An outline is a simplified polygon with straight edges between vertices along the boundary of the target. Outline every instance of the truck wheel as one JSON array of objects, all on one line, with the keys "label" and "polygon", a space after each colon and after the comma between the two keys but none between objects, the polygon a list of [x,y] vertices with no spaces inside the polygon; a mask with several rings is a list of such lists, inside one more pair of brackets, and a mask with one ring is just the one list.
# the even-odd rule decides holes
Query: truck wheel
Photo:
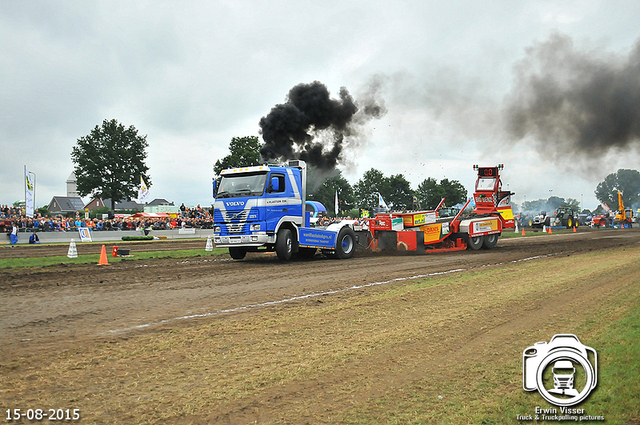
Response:
[{"label": "truck wheel", "polygon": [[292,234],[290,229],[284,228],[278,231],[275,247],[276,253],[279,259],[284,260],[290,260],[293,252],[293,239]]},{"label": "truck wheel", "polygon": [[232,259],[239,260],[245,258],[246,254],[246,250],[245,248],[233,247],[234,248],[229,248],[229,255],[230,255]]},{"label": "truck wheel", "polygon": [[352,257],[355,250],[355,234],[353,230],[349,227],[343,227],[340,231],[337,238],[336,243],[336,253],[338,258],[343,259],[347,259]]},{"label": "truck wheel", "polygon": [[572,218],[568,218],[566,228],[570,228],[573,227],[574,223]]},{"label": "truck wheel", "polygon": [[466,239],[466,241],[469,249],[474,250],[478,250],[482,247],[483,243],[483,237],[481,236],[473,237],[469,237],[467,234]]},{"label": "truck wheel", "polygon": [[491,235],[486,235],[483,237],[482,248],[485,249],[491,249],[495,247],[498,241],[499,234],[493,234]]}]

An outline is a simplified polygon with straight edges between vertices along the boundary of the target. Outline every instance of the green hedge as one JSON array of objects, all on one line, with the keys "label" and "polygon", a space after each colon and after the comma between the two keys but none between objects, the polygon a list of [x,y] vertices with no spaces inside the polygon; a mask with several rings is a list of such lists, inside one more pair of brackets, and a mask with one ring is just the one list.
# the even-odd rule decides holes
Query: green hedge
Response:
[{"label": "green hedge", "polygon": [[149,240],[153,240],[154,238],[154,236],[149,235],[147,236],[123,236],[121,239],[124,241],[134,241]]}]

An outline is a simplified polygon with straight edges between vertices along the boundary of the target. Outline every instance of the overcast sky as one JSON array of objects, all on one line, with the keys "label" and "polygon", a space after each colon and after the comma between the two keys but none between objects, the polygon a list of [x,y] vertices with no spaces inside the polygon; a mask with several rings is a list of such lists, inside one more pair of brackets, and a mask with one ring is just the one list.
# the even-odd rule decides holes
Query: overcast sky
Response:
[{"label": "overcast sky", "polygon": [[415,188],[425,177],[457,179],[472,193],[475,177],[472,165],[504,164],[503,182],[515,193],[515,203],[553,196],[583,200],[585,208],[595,208],[594,188],[604,177],[620,168],[640,169],[638,143],[640,128],[640,1],[555,1],[288,1],[83,1],[0,1],[0,205],[24,199],[23,165],[37,174],[36,205],[47,205],[53,195],[66,195],[65,181],[73,169],[70,153],[77,140],[105,119],[115,119],[147,136],[151,198],[161,197],[177,203],[210,205],[213,163],[227,154],[231,137],[260,136],[259,121],[277,104],[284,103],[292,86],[319,80],[337,100],[343,86],[361,106],[374,86],[387,111],[383,117],[369,121],[343,151],[342,171],[352,184],[373,167],[388,175],[403,173]]}]

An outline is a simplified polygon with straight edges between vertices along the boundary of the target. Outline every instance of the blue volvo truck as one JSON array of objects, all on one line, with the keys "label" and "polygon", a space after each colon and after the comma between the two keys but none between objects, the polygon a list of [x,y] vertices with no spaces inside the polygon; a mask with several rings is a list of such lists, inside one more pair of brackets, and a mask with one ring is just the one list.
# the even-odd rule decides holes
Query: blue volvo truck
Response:
[{"label": "blue volvo truck", "polygon": [[214,180],[213,184],[214,208],[214,242],[217,247],[228,248],[230,256],[234,259],[243,259],[247,252],[274,251],[281,260],[288,260],[292,258],[312,258],[319,248],[326,255],[344,259],[352,257],[355,250],[355,234],[352,221],[348,220],[333,224],[326,228],[312,227],[310,223],[311,212],[306,211],[306,189],[307,171],[305,162],[300,160],[289,160],[287,166],[272,166],[268,165],[229,169],[221,172],[219,184]]}]

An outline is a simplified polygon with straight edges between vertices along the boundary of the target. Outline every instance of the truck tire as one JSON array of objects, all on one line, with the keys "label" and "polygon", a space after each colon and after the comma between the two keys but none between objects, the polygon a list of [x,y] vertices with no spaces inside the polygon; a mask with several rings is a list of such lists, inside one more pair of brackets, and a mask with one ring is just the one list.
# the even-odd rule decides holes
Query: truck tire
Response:
[{"label": "truck tire", "polygon": [[232,259],[239,260],[245,258],[247,252],[245,248],[235,247],[230,247],[229,250],[229,255],[230,255]]},{"label": "truck tire", "polygon": [[276,253],[279,259],[287,261],[290,260],[293,252],[293,239],[292,234],[290,229],[285,228],[281,228],[278,232],[275,247]]},{"label": "truck tire", "polygon": [[347,259],[352,257],[354,253],[355,249],[355,232],[349,227],[343,227],[340,231],[337,238],[336,243],[336,249],[335,249],[337,257],[341,259]]},{"label": "truck tire", "polygon": [[482,236],[472,237],[468,236],[470,235],[466,235],[465,238],[467,243],[468,249],[473,250],[478,250],[482,247],[484,238]]},{"label": "truck tire", "polygon": [[497,234],[490,234],[492,235],[487,235],[483,236],[482,247],[484,249],[491,249],[495,247],[498,241],[499,235]]},{"label": "truck tire", "polygon": [[570,217],[567,219],[566,228],[572,228],[575,224],[573,218]]}]

